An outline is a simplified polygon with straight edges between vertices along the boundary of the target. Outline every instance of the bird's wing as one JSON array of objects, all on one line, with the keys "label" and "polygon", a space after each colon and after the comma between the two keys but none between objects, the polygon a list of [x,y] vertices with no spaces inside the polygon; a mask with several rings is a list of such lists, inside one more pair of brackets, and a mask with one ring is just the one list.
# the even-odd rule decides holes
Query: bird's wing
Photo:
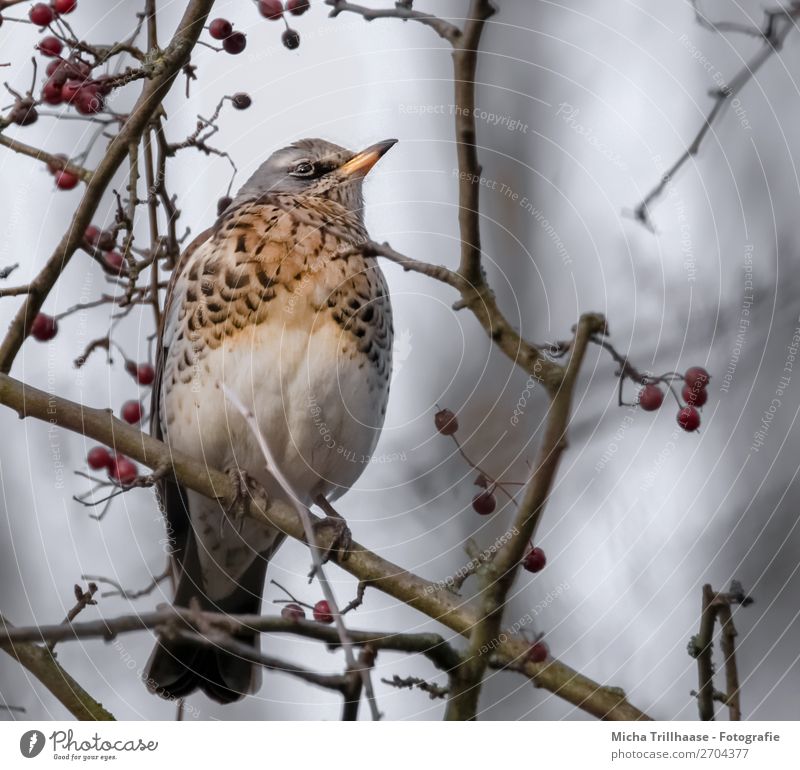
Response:
[{"label": "bird's wing", "polygon": [[[164,365],[172,330],[176,322],[177,309],[179,305],[175,300],[175,289],[191,258],[198,248],[207,242],[214,232],[214,227],[205,230],[196,237],[183,252],[174,268],[167,286],[164,310],[162,314],[157,336],[158,341],[155,358],[155,377],[152,388],[151,401],[150,434],[159,440],[164,438],[160,415],[161,411],[162,384]],[[174,475],[169,474],[158,481],[156,488],[161,509],[166,518],[171,549],[170,556],[172,570],[173,588],[177,585],[190,527],[188,504],[185,491]]]}]

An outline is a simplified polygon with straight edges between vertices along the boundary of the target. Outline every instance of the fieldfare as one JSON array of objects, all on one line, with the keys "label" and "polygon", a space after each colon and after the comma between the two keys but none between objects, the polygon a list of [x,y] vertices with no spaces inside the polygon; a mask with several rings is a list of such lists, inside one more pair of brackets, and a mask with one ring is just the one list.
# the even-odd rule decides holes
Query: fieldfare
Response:
[{"label": "fieldfare", "polygon": [[[320,504],[328,514],[334,513],[329,503],[351,487],[369,462],[383,426],[389,391],[393,337],[391,307],[385,279],[375,259],[358,250],[369,240],[363,220],[362,179],[396,140],[380,142],[357,154],[320,139],[304,139],[274,153],[251,177],[212,227],[198,236],[182,255],[168,285],[158,356],[151,431],[169,445],[214,468],[227,470],[246,497],[252,478],[274,499],[287,497],[269,473],[252,431],[224,393],[223,384],[252,412],[283,474],[306,505]],[[175,582],[174,605],[186,608],[193,599],[204,609],[233,614],[259,612],[268,561],[284,540],[281,532],[252,518],[230,516],[222,505],[168,479],[160,483],[160,501],[166,517]],[[247,659],[216,648],[162,638],[151,656],[144,676],[149,689],[166,698],[179,698],[199,689],[220,703],[234,702],[258,686],[258,668]],[[238,638],[257,648],[256,632]]]}]

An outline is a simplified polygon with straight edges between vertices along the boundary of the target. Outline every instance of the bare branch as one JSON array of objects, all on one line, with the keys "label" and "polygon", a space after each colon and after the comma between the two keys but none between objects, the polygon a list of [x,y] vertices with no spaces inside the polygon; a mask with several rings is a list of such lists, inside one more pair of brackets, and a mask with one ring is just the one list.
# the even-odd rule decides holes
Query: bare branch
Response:
[{"label": "bare branch", "polygon": [[397,4],[394,9],[375,9],[342,0],[325,0],[326,4],[332,7],[329,15],[334,18],[343,12],[350,12],[362,16],[366,21],[370,21],[381,18],[395,18],[419,22],[432,28],[442,38],[454,44],[458,41],[462,34],[461,30],[456,26],[429,13],[420,12]]},{"label": "bare branch", "polygon": [[783,9],[766,12],[765,26],[761,33],[764,42],[760,50],[746,62],[729,83],[714,91],[715,101],[699,130],[687,148],[664,174],[659,182],[634,209],[634,218],[652,231],[655,231],[650,214],[651,205],[663,194],[675,175],[692,157],[696,156],[706,136],[727,105],[755,75],[760,68],[773,54],[781,49],[786,38],[795,25],[795,20],[800,14],[800,6],[796,5],[790,10]]}]

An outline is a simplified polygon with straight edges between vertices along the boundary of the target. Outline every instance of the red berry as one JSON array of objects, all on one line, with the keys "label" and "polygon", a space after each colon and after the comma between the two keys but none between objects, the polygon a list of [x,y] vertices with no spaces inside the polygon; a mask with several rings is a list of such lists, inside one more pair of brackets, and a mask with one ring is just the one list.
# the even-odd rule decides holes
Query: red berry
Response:
[{"label": "red berry", "polygon": [[124,403],[121,410],[122,419],[131,424],[137,424],[141,419],[143,415],[143,411],[141,403],[137,401],[131,400]]},{"label": "red berry", "polygon": [[141,364],[134,365],[134,376],[138,383],[138,384],[146,386],[152,384],[155,378],[155,370],[153,366],[148,363],[143,363]]},{"label": "red berry", "polygon": [[76,109],[80,114],[87,115],[92,115],[101,112],[104,106],[104,100],[98,89],[95,85],[85,85],[80,88],[73,101]]},{"label": "red berry", "polygon": [[320,623],[329,624],[333,622],[333,616],[329,604],[326,600],[321,600],[316,603],[313,609],[313,618]]},{"label": "red berry", "polygon": [[58,325],[56,319],[43,313],[39,313],[34,319],[31,328],[30,333],[37,341],[44,342],[51,340],[56,336],[58,329]]},{"label": "red berry", "polygon": [[111,232],[102,230],[94,225],[89,225],[85,232],[85,238],[90,244],[104,251],[111,251],[114,247],[114,237]]},{"label": "red berry", "polygon": [[48,63],[46,70],[46,75],[50,76],[54,75],[61,66],[61,60],[56,60]]},{"label": "red berry", "polygon": [[681,409],[678,414],[677,419],[678,423],[683,430],[690,432],[697,430],[700,424],[700,414],[694,406],[688,406]]},{"label": "red berry", "polygon": [[686,403],[691,406],[702,407],[707,402],[708,394],[705,388],[696,386],[693,388],[685,384],[682,390],[682,395]]},{"label": "red berry", "polygon": [[286,5],[286,9],[291,13],[298,16],[303,14],[310,8],[310,4],[309,0],[287,0]]},{"label": "red berry", "polygon": [[42,100],[48,104],[54,105],[58,105],[63,102],[62,89],[60,85],[51,79],[46,82],[42,91]]},{"label": "red berry", "polygon": [[662,405],[664,397],[664,393],[657,385],[650,383],[643,387],[639,394],[639,404],[642,409],[646,411],[652,411],[656,410]]},{"label": "red berry", "polygon": [[526,554],[523,560],[523,568],[527,571],[534,573],[541,571],[546,566],[546,556],[543,550],[538,547],[534,547]]},{"label": "red berry", "polygon": [[72,78],[66,80],[62,87],[62,96],[65,102],[70,103],[74,101],[80,92],[83,86],[83,81]]},{"label": "red berry", "polygon": [[68,190],[74,189],[79,182],[79,177],[76,175],[68,171],[63,170],[57,172],[55,175],[55,181],[56,185],[59,189]]},{"label": "red berry", "polygon": [[38,49],[42,55],[49,57],[56,57],[61,54],[63,47],[62,42],[57,38],[53,36],[48,36],[39,41]]},{"label": "red berry", "polygon": [[435,414],[434,418],[435,426],[438,432],[443,435],[448,436],[452,435],[457,432],[459,425],[456,415],[450,409],[442,409]]},{"label": "red berry", "polygon": [[285,47],[290,50],[294,50],[298,48],[300,44],[300,38],[299,33],[295,30],[288,28],[282,33],[282,41]]},{"label": "red berry", "polygon": [[[295,603],[289,603],[284,606],[281,611],[281,617],[294,621],[305,619],[305,613],[302,607]],[[315,610],[315,619],[316,617],[316,608]]]},{"label": "red berry", "polygon": [[109,476],[115,481],[122,485],[128,485],[134,482],[138,475],[138,470],[136,465],[129,459],[121,455],[117,455],[112,461],[109,471]]},{"label": "red berry", "polygon": [[234,32],[223,41],[223,49],[228,53],[234,55],[240,54],[246,48],[246,36],[240,32]]},{"label": "red berry", "polygon": [[475,495],[472,502],[472,506],[475,511],[481,515],[488,515],[494,512],[496,505],[496,499],[493,493],[487,489]]},{"label": "red berry", "polygon": [[123,257],[119,252],[111,250],[105,253],[103,260],[105,265],[109,268],[111,272],[117,273],[122,270],[124,263]]},{"label": "red berry", "polygon": [[37,3],[29,10],[29,18],[32,23],[40,27],[46,27],[54,20],[55,15],[51,7],[43,3]]},{"label": "red berry", "polygon": [[693,388],[697,385],[699,387],[706,387],[710,380],[710,375],[703,367],[695,366],[690,368],[685,372],[684,379],[686,384]]},{"label": "red berry", "polygon": [[77,6],[77,0],[52,0],[52,6],[55,12],[59,14],[67,14],[73,12]]},{"label": "red berry", "polygon": [[217,18],[210,22],[209,29],[211,37],[218,40],[223,40],[231,35],[233,31],[232,24],[227,20],[223,18]]},{"label": "red berry", "polygon": [[542,641],[537,641],[530,648],[527,656],[530,661],[536,663],[543,663],[549,658],[549,649],[547,644]]},{"label": "red berry", "polygon": [[97,470],[106,468],[110,469],[113,463],[113,459],[109,451],[104,447],[100,446],[96,446],[91,449],[87,456],[87,462],[90,468]]},{"label": "red berry", "polygon": [[281,18],[283,14],[283,3],[279,0],[259,0],[258,6],[261,14],[268,19],[273,20],[277,20]]}]

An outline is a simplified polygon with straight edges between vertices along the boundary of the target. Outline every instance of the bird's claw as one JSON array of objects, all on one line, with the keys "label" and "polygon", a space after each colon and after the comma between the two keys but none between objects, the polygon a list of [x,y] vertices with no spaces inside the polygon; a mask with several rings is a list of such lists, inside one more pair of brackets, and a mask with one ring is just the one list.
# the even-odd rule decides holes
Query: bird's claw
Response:
[{"label": "bird's claw", "polygon": [[226,473],[234,489],[234,495],[225,511],[225,515],[222,519],[221,528],[225,521],[230,521],[240,534],[245,520],[250,514],[252,506],[266,509],[266,494],[262,486],[244,470],[236,466],[228,469]]},{"label": "bird's claw", "polygon": [[[352,541],[352,535],[345,519],[339,516],[330,516],[315,520],[312,524],[316,542],[327,543],[321,549],[321,563],[325,564],[336,551],[340,561],[345,561],[349,558]],[[316,573],[316,567],[313,567],[308,577],[312,580]]]}]

